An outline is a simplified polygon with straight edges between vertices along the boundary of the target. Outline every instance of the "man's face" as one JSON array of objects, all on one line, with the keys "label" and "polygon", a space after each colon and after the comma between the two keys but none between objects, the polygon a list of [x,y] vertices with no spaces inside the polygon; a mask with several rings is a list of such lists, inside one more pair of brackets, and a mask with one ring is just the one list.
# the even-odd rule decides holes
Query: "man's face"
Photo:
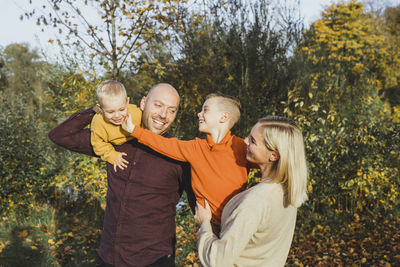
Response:
[{"label": "man's face", "polygon": [[161,134],[167,131],[167,130],[174,120],[175,120],[179,104],[179,96],[175,90],[169,87],[164,86],[160,86],[153,89],[147,97],[143,97],[141,101],[140,106],[143,112],[142,117],[142,121],[143,127],[157,134]]}]

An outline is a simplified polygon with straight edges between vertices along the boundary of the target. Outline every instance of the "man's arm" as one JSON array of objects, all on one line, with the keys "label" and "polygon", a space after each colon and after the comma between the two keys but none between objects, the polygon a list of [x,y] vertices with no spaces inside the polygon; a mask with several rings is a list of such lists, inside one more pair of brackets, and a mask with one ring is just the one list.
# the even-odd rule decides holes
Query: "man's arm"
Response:
[{"label": "man's arm", "polygon": [[81,153],[93,156],[97,156],[93,151],[90,141],[90,129],[85,126],[89,125],[95,113],[92,108],[90,108],[83,111],[77,112],[73,114],[65,121],[50,131],[48,135],[51,140],[56,144],[60,146],[75,152]]}]

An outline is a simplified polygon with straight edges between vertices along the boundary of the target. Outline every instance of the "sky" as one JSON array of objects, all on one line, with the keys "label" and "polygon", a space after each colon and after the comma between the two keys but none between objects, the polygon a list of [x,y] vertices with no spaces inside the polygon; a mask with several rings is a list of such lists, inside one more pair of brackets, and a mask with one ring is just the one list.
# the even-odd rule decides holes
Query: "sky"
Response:
[{"label": "sky", "polygon": [[[33,5],[30,5],[28,0],[0,0],[1,5],[0,14],[0,46],[4,47],[12,43],[19,43],[24,42],[29,43],[31,47],[41,48],[45,50],[45,51],[52,47],[48,42],[49,39],[54,39],[54,33],[49,30],[45,32],[41,32],[41,28],[37,25],[33,19],[29,20],[24,19],[22,22],[19,17]],[[312,22],[320,18],[320,15],[324,8],[333,3],[335,3],[339,0],[300,0],[300,11],[304,19],[306,27]],[[35,3],[43,2],[46,0],[32,0],[35,5],[40,7],[40,5]],[[400,0],[390,0],[393,2],[400,4]],[[297,0],[286,0],[289,1],[299,1]],[[374,1],[382,1],[380,0],[371,0]]]}]

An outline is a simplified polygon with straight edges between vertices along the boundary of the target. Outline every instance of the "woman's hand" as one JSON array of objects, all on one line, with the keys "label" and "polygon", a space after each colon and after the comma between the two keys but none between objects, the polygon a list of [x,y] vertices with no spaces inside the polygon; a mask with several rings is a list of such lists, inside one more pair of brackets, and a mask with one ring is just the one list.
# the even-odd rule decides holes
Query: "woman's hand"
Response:
[{"label": "woman's hand", "polygon": [[210,221],[212,216],[211,215],[211,210],[209,205],[206,199],[205,200],[205,207],[203,207],[200,203],[196,201],[195,214],[194,218],[197,224],[201,225],[203,222]]}]

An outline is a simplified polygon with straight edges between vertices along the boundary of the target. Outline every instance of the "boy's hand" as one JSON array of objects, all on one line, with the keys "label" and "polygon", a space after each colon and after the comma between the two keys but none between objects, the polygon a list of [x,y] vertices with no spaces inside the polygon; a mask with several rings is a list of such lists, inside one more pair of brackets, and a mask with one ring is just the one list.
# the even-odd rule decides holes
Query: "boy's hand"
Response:
[{"label": "boy's hand", "polygon": [[194,218],[197,224],[201,225],[203,222],[210,221],[212,217],[211,214],[211,210],[209,205],[206,199],[205,200],[205,207],[201,206],[201,204],[200,203],[196,201],[195,214]]},{"label": "boy's hand", "polygon": [[127,155],[127,154],[123,152],[119,153],[116,159],[113,164],[115,173],[117,171],[117,167],[118,167],[123,170],[123,169],[127,167],[127,165],[129,162],[122,157]]},{"label": "boy's hand", "polygon": [[121,125],[121,126],[123,129],[124,130],[131,134],[133,131],[135,126],[132,122],[132,120],[131,113],[128,113],[128,116],[125,117],[125,119]]}]

